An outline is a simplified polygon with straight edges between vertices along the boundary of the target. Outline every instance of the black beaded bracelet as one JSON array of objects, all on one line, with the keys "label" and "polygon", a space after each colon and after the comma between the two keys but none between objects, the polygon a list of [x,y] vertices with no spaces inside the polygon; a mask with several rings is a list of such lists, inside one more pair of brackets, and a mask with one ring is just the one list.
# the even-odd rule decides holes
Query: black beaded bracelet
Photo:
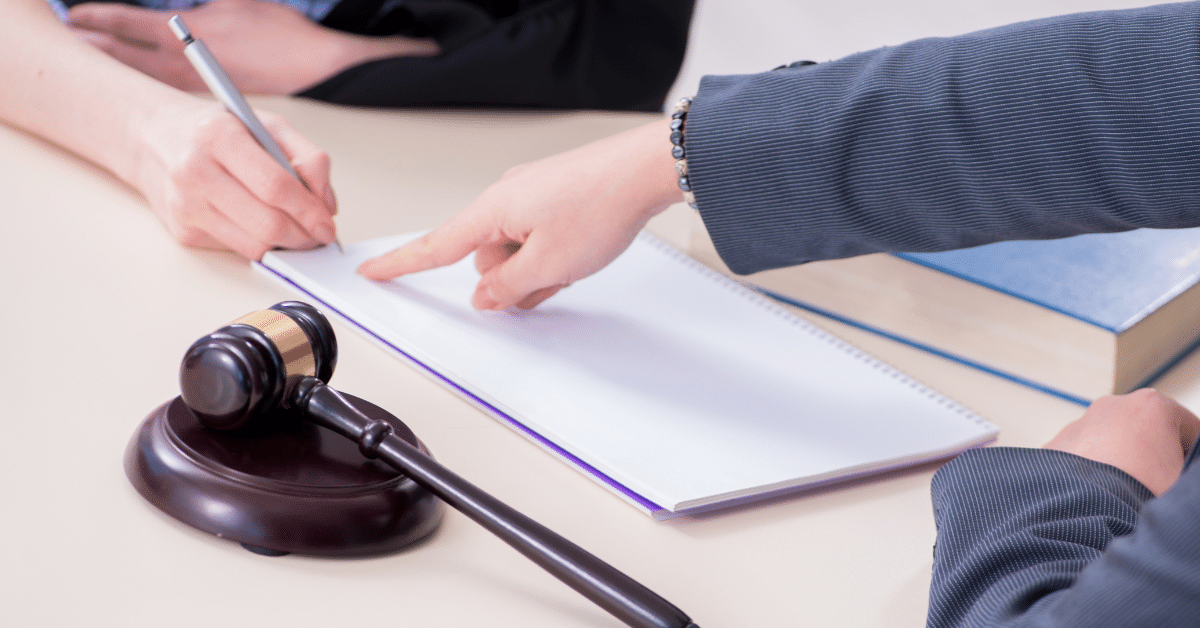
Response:
[{"label": "black beaded bracelet", "polygon": [[686,117],[692,101],[692,97],[685,97],[677,102],[672,113],[670,127],[671,131],[670,138],[673,146],[672,154],[675,159],[675,169],[678,176],[678,183],[683,193],[685,202],[693,209],[697,208],[694,194],[691,189],[686,159],[686,153],[683,141],[686,122]]}]

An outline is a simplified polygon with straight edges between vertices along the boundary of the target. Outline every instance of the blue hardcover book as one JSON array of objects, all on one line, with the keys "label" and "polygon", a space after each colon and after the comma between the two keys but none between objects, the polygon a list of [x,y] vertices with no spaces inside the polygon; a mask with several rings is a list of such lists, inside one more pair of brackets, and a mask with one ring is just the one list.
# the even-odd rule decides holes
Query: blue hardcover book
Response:
[{"label": "blue hardcover book", "polygon": [[[1083,404],[1105,394],[1122,393],[1146,385],[1185,355],[1200,340],[1200,229],[1168,230],[1143,229],[1124,233],[1087,235],[1057,240],[1007,242],[942,253],[873,255],[767,271],[740,278],[784,302],[948,357]],[[690,249],[694,256],[723,270],[707,237],[696,231]]]}]

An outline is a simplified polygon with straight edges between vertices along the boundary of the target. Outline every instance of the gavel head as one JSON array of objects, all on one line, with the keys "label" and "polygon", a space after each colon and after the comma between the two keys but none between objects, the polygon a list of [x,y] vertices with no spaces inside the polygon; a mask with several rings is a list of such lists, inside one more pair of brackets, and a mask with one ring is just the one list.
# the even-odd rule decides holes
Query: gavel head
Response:
[{"label": "gavel head", "polygon": [[288,392],[303,378],[312,376],[328,383],[336,362],[336,340],[328,320],[315,308],[305,303],[289,301],[244,316],[193,343],[185,355],[180,370],[181,397],[200,422],[213,429],[230,430],[239,428],[286,403]]}]

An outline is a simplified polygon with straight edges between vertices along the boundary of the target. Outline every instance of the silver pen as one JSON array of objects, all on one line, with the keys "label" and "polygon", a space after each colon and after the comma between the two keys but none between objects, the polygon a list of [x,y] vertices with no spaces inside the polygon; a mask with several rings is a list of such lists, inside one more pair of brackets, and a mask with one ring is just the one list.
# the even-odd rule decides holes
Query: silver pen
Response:
[{"label": "silver pen", "polygon": [[[184,54],[213,94],[240,120],[263,148],[292,176],[308,187],[294,169],[280,147],[254,113],[251,107],[204,43],[194,37],[179,15],[175,15],[169,19],[168,23],[171,30],[184,45]],[[334,238],[339,251],[344,253],[339,240]]]}]

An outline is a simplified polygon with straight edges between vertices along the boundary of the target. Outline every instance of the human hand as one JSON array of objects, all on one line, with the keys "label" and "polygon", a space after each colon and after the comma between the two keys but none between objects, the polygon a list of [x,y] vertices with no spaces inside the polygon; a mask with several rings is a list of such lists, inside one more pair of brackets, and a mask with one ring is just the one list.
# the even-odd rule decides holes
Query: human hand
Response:
[{"label": "human hand", "polygon": [[515,305],[528,310],[564,287],[603,268],[625,250],[648,220],[671,204],[682,200],[675,173],[666,119],[634,129],[562,154],[513,168],[468,207],[427,235],[361,265],[358,272],[371,279],[381,280],[451,264],[475,251],[475,264],[481,275],[471,303],[477,309],[502,310]]},{"label": "human hand", "polygon": [[298,93],[347,68],[372,59],[400,56],[434,56],[441,51],[433,39],[361,37],[326,28],[292,8],[264,0],[215,0],[196,8],[180,11],[160,11],[116,3],[84,3],[71,8],[67,23],[77,35],[129,66],[183,91],[204,91],[205,85],[183,54],[183,45],[170,31],[166,20],[179,13],[198,38],[203,39],[235,84],[245,93],[283,95]]},{"label": "human hand", "polygon": [[218,104],[179,93],[179,98],[155,108],[151,119],[130,122],[136,145],[134,161],[127,178],[141,191],[173,237],[185,245],[206,248],[230,249],[254,261],[273,248],[309,248],[335,240],[334,216],[337,204],[329,180],[330,161],[328,155],[275,114],[258,112],[266,128],[276,140],[304,183],[295,179],[262,148],[237,118]]},{"label": "human hand", "polygon": [[1064,451],[1118,467],[1140,481],[1156,495],[1163,493],[1179,478],[1186,455],[1200,430],[1200,418],[1172,399],[1152,389],[1143,389],[1124,395],[1103,397],[1095,401],[1079,419],[1067,426],[1044,447]]}]

